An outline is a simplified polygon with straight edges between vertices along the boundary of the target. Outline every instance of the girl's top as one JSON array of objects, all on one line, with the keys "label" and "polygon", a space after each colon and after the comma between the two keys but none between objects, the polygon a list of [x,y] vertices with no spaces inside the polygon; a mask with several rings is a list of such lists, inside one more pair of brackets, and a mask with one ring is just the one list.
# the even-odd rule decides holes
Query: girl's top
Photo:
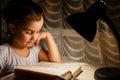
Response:
[{"label": "girl's top", "polygon": [[21,57],[16,54],[15,53],[10,47],[9,44],[6,43],[0,46],[0,67],[3,73],[4,71],[5,74],[8,73],[14,72],[15,67],[22,65],[30,65],[38,63],[39,59],[38,61],[38,54],[40,50],[40,47],[37,47],[33,46],[30,48],[30,52],[28,57],[27,58]]}]

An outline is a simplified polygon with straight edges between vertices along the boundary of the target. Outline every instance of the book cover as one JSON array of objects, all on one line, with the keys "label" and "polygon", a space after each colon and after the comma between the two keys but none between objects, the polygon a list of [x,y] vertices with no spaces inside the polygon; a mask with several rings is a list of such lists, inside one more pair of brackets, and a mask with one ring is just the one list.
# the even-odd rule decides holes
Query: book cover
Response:
[{"label": "book cover", "polygon": [[39,80],[67,80],[72,77],[75,78],[82,72],[81,67],[81,66],[85,64],[86,63],[72,63],[70,62],[66,63],[68,62],[63,63],[59,63],[47,62],[39,62],[39,63],[34,65],[28,66],[18,66],[15,70],[15,79],[18,80],[34,80],[32,79]]}]

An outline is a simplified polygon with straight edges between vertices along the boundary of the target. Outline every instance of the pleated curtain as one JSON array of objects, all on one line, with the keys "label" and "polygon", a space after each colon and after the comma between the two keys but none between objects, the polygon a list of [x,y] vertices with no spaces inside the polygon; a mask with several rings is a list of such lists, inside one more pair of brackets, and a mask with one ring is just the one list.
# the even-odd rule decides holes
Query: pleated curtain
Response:
[{"label": "pleated curtain", "polygon": [[[120,59],[118,42],[117,42],[115,37],[110,28],[109,29],[109,25],[102,20],[101,19],[97,21],[97,32],[93,41],[91,42],[90,42],[86,40],[74,30],[72,28],[66,21],[66,17],[74,13],[79,12],[84,12],[96,1],[94,0],[32,0],[35,2],[43,8],[44,21],[44,25],[43,30],[45,31],[49,31],[53,36],[59,48],[61,55],[62,59],[66,61],[84,62],[92,64],[97,64],[109,66],[120,66]],[[107,1],[108,7],[107,14],[109,17],[113,22],[118,30],[119,32],[120,30],[120,0],[108,0],[108,3]],[[93,26],[89,26],[87,27],[91,27]],[[0,2],[2,2],[1,0]]]}]

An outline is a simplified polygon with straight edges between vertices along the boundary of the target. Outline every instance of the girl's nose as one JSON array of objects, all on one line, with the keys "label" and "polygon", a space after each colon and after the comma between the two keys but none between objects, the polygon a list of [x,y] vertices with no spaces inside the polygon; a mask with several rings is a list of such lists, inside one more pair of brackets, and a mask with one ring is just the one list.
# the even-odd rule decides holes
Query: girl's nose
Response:
[{"label": "girl's nose", "polygon": [[37,34],[33,34],[31,38],[32,40],[36,40],[37,38]]}]

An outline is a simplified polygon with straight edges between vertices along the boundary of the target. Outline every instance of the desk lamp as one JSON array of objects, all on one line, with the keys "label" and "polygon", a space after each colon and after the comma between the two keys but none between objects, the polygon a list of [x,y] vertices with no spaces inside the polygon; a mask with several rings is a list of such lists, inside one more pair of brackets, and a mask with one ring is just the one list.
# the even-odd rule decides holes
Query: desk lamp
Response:
[{"label": "desk lamp", "polygon": [[[82,37],[91,42],[92,40],[93,42],[94,37],[95,37],[97,25],[96,26],[97,20],[101,19],[107,23],[112,31],[118,43],[118,47],[120,47],[120,37],[119,33],[112,22],[108,17],[106,14],[107,6],[106,2],[102,0],[96,0],[90,7],[87,11],[86,9],[86,12],[81,12],[75,13],[67,17],[66,20],[76,32],[78,32]],[[112,67],[106,67],[104,68],[100,68],[96,70],[94,76],[96,80],[120,80],[120,68]],[[119,54],[120,56],[120,51]]]}]

